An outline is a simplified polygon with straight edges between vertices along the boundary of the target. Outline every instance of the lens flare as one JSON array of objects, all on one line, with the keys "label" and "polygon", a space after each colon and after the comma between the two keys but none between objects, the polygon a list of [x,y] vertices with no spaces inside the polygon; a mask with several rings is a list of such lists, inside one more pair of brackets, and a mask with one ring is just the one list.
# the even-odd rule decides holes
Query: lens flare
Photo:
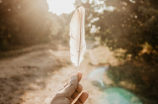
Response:
[{"label": "lens flare", "polygon": [[97,87],[105,88],[106,87],[103,81],[103,80],[106,70],[110,69],[109,68],[108,66],[104,67],[106,66],[103,66],[99,67],[95,69],[90,73],[88,77],[91,81],[95,83],[95,85],[99,86]]}]

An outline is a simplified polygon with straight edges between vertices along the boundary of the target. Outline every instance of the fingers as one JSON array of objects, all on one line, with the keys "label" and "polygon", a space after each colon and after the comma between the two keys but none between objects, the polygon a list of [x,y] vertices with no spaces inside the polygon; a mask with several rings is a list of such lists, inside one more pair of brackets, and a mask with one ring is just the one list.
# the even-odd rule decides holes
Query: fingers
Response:
[{"label": "fingers", "polygon": [[78,77],[78,81],[79,83],[82,78],[82,73],[80,72],[77,73]]},{"label": "fingers", "polygon": [[78,84],[82,77],[82,73],[78,72],[79,73],[75,74],[72,76],[70,81],[67,86],[63,89],[62,90],[61,92],[66,93],[64,94],[68,97],[71,97],[74,92],[76,91]]},{"label": "fingers", "polygon": [[71,102],[75,101],[73,100],[76,99],[77,96],[81,93],[83,88],[81,84],[78,84],[77,88],[73,94],[72,94],[71,98],[72,98]]},{"label": "fingers", "polygon": [[71,96],[75,91],[77,87],[78,83],[78,76],[77,75],[73,75],[71,78],[71,79],[68,85],[63,89],[65,94],[67,97],[71,97]]},{"label": "fingers", "polygon": [[[82,73],[80,72],[77,73],[78,79],[78,81],[79,83],[82,78]],[[69,83],[66,83],[59,91],[65,88]]]},{"label": "fingers", "polygon": [[67,82],[59,91],[60,91],[65,88],[68,84]]},{"label": "fingers", "polygon": [[87,92],[83,92],[76,102],[74,103],[77,104],[82,104],[87,100],[88,96],[89,96]]}]

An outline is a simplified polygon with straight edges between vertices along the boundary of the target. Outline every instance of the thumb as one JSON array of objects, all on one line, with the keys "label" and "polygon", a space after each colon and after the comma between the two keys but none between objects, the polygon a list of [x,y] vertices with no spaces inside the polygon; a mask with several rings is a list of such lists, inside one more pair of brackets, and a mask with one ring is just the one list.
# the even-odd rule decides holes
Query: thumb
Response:
[{"label": "thumb", "polygon": [[77,86],[79,81],[78,78],[79,80],[78,75],[77,76],[76,74],[72,76],[70,81],[68,85],[63,89],[65,91],[62,91],[64,94],[65,95],[68,97],[72,97],[71,96],[75,91],[77,88]]}]

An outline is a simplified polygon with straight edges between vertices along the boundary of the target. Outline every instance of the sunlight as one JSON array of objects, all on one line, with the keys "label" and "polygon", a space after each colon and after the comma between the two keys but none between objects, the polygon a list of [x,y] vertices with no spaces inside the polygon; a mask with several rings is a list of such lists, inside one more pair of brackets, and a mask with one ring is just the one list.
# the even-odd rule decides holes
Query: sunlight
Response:
[{"label": "sunlight", "polygon": [[54,13],[58,15],[59,15],[63,13],[70,13],[75,9],[74,4],[75,0],[47,0],[47,2],[49,6],[49,11]]}]

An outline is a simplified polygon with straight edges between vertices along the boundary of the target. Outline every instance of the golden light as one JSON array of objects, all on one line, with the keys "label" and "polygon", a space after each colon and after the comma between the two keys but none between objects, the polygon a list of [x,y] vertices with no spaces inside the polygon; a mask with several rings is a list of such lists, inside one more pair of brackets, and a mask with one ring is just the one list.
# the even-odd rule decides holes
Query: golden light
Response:
[{"label": "golden light", "polygon": [[47,2],[49,6],[49,11],[54,13],[58,15],[59,15],[63,13],[70,13],[75,9],[74,4],[75,0],[47,0]]}]

